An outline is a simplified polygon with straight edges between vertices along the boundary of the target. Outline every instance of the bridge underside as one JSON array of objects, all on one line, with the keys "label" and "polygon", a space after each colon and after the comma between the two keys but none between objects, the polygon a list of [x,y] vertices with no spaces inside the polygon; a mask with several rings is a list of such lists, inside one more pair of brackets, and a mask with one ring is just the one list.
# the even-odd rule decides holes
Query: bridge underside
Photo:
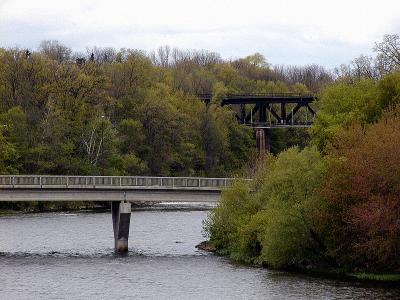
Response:
[{"label": "bridge underside", "polygon": [[128,189],[115,189],[111,190],[107,189],[53,189],[55,188],[43,189],[32,188],[20,189],[0,189],[0,201],[118,201],[141,202],[217,202],[220,195],[220,190],[205,190],[201,191],[181,190],[177,189],[173,190],[149,189],[142,190]]}]

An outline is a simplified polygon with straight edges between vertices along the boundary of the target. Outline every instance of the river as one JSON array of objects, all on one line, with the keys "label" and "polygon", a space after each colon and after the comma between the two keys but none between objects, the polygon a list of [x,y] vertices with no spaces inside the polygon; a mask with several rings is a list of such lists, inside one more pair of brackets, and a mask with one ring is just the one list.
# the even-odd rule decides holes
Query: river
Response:
[{"label": "river", "polygon": [[400,298],[400,289],[374,286],[363,283],[326,279],[274,271],[266,269],[233,264],[224,258],[195,249],[195,245],[204,240],[202,233],[202,220],[206,218],[208,211],[192,209],[143,209],[132,212],[130,235],[130,252],[126,255],[114,255],[113,250],[113,233],[110,213],[81,212],[77,213],[48,213],[17,215],[0,217],[0,299],[179,299],[395,299]]}]

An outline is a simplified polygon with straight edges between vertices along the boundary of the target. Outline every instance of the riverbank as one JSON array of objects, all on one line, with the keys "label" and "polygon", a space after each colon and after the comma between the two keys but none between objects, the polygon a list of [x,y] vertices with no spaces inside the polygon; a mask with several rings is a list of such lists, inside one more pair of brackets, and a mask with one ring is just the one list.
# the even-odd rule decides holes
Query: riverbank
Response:
[{"label": "riverbank", "polygon": [[[381,283],[388,285],[398,285],[400,282],[400,273],[389,273],[379,274],[360,272],[350,273],[342,270],[331,268],[321,268],[315,269],[311,268],[307,269],[292,268],[288,269],[276,269],[276,270],[292,272],[293,273],[303,274],[325,278],[330,278],[334,279],[358,281],[362,282]],[[216,255],[223,256],[227,257],[227,255],[221,253],[212,242],[208,241],[204,241],[195,246],[197,249],[209,252],[215,253]],[[238,263],[246,265],[250,265],[264,267],[256,264],[242,261],[234,260],[228,257],[232,262]]]},{"label": "riverbank", "polygon": [[395,273],[379,274],[360,272],[352,273],[346,272],[342,270],[335,269],[320,269],[316,270],[312,269],[308,270],[296,270],[293,272],[299,273],[326,278],[330,278],[349,281],[367,282],[374,283],[381,283],[381,284],[397,286],[400,282],[400,273]]},{"label": "riverbank", "polygon": [[387,282],[400,283],[400,273],[390,274],[380,274],[362,273],[351,273],[347,276],[361,280],[375,281],[382,282]]},{"label": "riverbank", "polygon": [[37,213],[58,212],[81,211],[103,211],[109,208],[109,205],[101,205],[93,203],[89,203],[81,204],[85,202],[72,202],[68,203],[56,202],[47,202],[41,205],[36,203],[30,204],[25,203],[21,205],[15,207],[5,208],[0,208],[0,215],[11,215],[22,214]]}]

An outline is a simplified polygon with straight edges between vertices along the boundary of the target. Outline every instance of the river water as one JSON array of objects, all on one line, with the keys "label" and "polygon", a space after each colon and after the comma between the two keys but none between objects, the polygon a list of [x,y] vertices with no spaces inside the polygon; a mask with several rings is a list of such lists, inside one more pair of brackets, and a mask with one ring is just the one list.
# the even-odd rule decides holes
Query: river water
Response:
[{"label": "river water", "polygon": [[202,220],[206,218],[208,211],[188,209],[152,209],[132,211],[130,233],[130,252],[126,255],[114,255],[113,250],[113,237],[111,217],[110,213],[94,213],[90,212],[70,213],[44,213],[0,217],[0,299],[254,299],[400,299],[400,289],[396,288],[380,287],[352,282],[324,279],[233,264],[226,259],[196,249],[195,245],[204,240],[202,233]]}]

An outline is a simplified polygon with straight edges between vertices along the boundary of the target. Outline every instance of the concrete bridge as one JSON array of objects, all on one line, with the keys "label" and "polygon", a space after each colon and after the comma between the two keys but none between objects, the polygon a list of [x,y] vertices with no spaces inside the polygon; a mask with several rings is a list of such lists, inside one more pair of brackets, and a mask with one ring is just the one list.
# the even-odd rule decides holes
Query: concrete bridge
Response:
[{"label": "concrete bridge", "polygon": [[227,178],[172,177],[113,176],[62,176],[40,175],[0,175],[0,202],[9,201],[111,201],[111,208],[116,252],[124,252],[128,250],[128,243],[131,209],[131,202],[217,202],[222,189],[230,185],[233,179]]}]

